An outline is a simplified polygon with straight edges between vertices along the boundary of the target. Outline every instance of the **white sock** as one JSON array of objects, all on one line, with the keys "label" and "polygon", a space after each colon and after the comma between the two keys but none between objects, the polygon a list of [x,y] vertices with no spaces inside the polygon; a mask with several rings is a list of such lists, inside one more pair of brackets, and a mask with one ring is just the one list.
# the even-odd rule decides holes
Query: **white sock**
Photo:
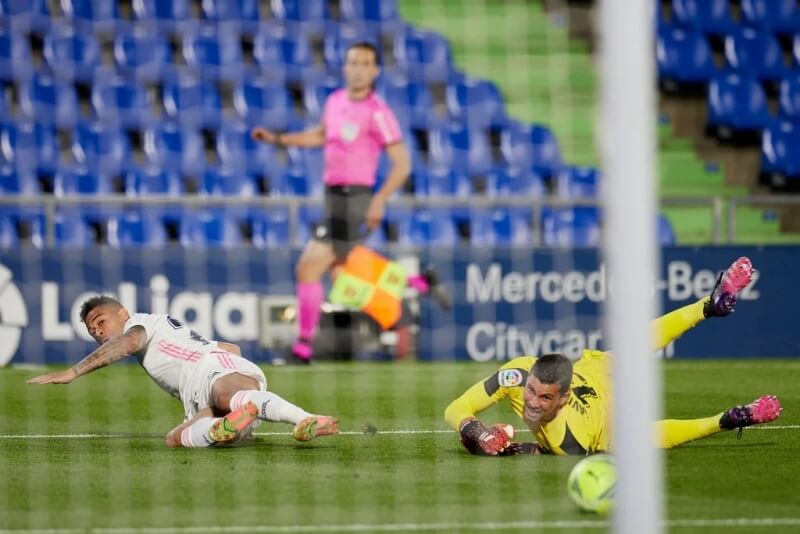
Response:
[{"label": "white sock", "polygon": [[259,418],[268,421],[296,424],[311,414],[271,392],[254,390],[244,390],[236,393],[231,397],[230,403],[230,407],[232,411],[240,407],[248,402],[252,402],[259,407]]},{"label": "white sock", "polygon": [[196,420],[193,424],[181,431],[181,443],[183,447],[210,447],[216,443],[209,438],[209,431],[211,427],[217,419],[210,417],[207,417]]}]

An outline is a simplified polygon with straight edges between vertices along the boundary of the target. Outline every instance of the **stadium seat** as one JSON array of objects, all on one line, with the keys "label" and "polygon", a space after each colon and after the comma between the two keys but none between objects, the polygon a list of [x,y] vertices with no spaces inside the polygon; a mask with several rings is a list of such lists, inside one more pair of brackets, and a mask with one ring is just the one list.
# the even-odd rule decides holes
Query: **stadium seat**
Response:
[{"label": "stadium seat", "polygon": [[258,248],[282,248],[291,246],[290,233],[290,216],[289,209],[285,207],[281,207],[255,211],[250,220],[252,235],[252,245]]},{"label": "stadium seat", "polygon": [[795,33],[800,25],[800,12],[796,0],[742,0],[741,5],[742,20],[745,24],[783,33]]},{"label": "stadium seat", "polygon": [[781,117],[791,121],[800,123],[800,75],[794,75],[784,79],[780,84],[779,99]]},{"label": "stadium seat", "polygon": [[328,7],[328,2],[299,0],[272,0],[271,4],[273,16],[289,28],[292,33],[300,33],[304,34],[315,33],[323,34],[330,21],[330,15]]},{"label": "stadium seat", "polygon": [[19,245],[19,236],[18,236],[15,222],[10,215],[3,211],[0,211],[0,249],[16,249]]},{"label": "stadium seat", "polygon": [[306,112],[306,120],[312,122],[318,122],[321,118],[325,102],[328,96],[340,87],[341,83],[338,78],[329,76],[324,79],[319,83],[309,83],[304,85],[303,94],[303,98],[304,108]]},{"label": "stadium seat", "polygon": [[236,30],[248,35],[253,34],[257,31],[261,18],[259,11],[259,0],[202,0],[201,5],[201,9],[204,19],[224,26],[229,26]]},{"label": "stadium seat", "polygon": [[746,28],[729,35],[725,39],[725,56],[729,67],[738,73],[761,80],[779,80],[788,74],[789,70],[784,61],[781,46],[772,33],[759,32],[750,28]]},{"label": "stadium seat", "polygon": [[507,121],[502,95],[495,84],[486,80],[468,79],[464,81],[448,84],[446,91],[446,101],[448,111],[452,119],[473,129],[486,128],[490,127],[497,128],[503,127]]},{"label": "stadium seat", "polygon": [[732,32],[737,25],[733,18],[729,0],[673,0],[672,4],[673,20],[684,27],[695,28],[706,33],[717,34],[726,34]]},{"label": "stadium seat", "polygon": [[253,141],[250,135],[251,128],[243,123],[225,121],[218,133],[216,149],[221,165],[230,168],[239,169],[249,173],[273,177],[282,175],[286,169],[286,161],[281,159],[280,154],[274,145],[267,144]]},{"label": "stadium seat", "polygon": [[180,244],[187,248],[210,247],[235,247],[242,244],[242,234],[236,221],[225,214],[208,210],[198,212],[190,211],[185,213],[182,219],[180,227]]},{"label": "stadium seat", "polygon": [[234,82],[239,81],[244,75],[245,71],[239,34],[230,31],[218,32],[216,27],[205,25],[198,30],[189,32],[184,35],[183,46],[183,55],[188,65],[197,74],[207,79]]},{"label": "stadium seat", "polygon": [[38,74],[28,81],[21,83],[19,91],[19,102],[22,113],[25,118],[52,125],[62,128],[72,128],[79,119],[79,109],[77,95],[73,85],[58,81],[51,76],[43,74]]},{"label": "stadium seat", "polygon": [[492,155],[487,134],[484,130],[471,130],[453,123],[449,128],[431,130],[429,134],[429,169],[450,168],[470,176],[486,175],[492,168]]},{"label": "stadium seat", "polygon": [[491,209],[472,210],[470,214],[470,242],[472,246],[526,246],[532,244],[532,209],[499,207]]},{"label": "stadium seat", "polygon": [[212,196],[252,197],[258,195],[253,178],[245,173],[232,168],[218,167],[206,169],[203,175],[200,190],[201,194]]},{"label": "stadium seat", "polygon": [[400,124],[403,129],[428,129],[445,127],[449,122],[447,118],[436,114],[432,96],[426,84],[418,82],[402,83],[395,83],[389,82],[378,85],[378,91],[395,114]]},{"label": "stadium seat", "polygon": [[282,30],[261,31],[256,35],[253,46],[253,55],[261,73],[265,73],[270,77],[280,77],[279,73],[283,72],[287,81],[292,83],[309,82],[321,82],[325,76],[325,70],[320,66],[314,65],[310,46],[308,40],[304,34],[295,34],[282,28]]},{"label": "stadium seat", "polygon": [[341,13],[341,17],[344,22],[363,22],[370,28],[374,28],[377,30],[385,30],[389,28],[395,28],[402,23],[399,14],[396,0],[342,0],[340,4]]},{"label": "stadium seat", "polygon": [[487,174],[486,181],[486,195],[490,197],[530,197],[543,198],[548,194],[547,189],[547,185],[543,177],[526,167],[511,167],[509,168],[495,168]]},{"label": "stadium seat", "polygon": [[568,247],[593,247],[600,245],[601,231],[599,211],[596,207],[546,208],[542,209],[541,223],[543,243],[547,246]]},{"label": "stadium seat", "polygon": [[163,106],[167,118],[188,128],[204,128],[214,130],[219,129],[224,114],[220,94],[216,87],[211,83],[197,80],[192,77],[180,77],[179,79],[165,83],[163,87]]},{"label": "stadium seat", "polygon": [[676,236],[672,225],[669,219],[662,214],[659,214],[657,223],[658,241],[661,246],[671,246],[676,244],[677,242]]},{"label": "stadium seat", "polygon": [[724,138],[729,137],[735,132],[750,132],[763,129],[770,121],[771,117],[768,109],[766,96],[763,89],[755,80],[736,74],[729,74],[712,80],[709,86],[708,99],[708,125],[717,130],[717,135]]},{"label": "stadium seat", "polygon": [[313,234],[315,228],[322,222],[324,210],[322,206],[317,204],[306,204],[300,206],[298,210],[298,220],[297,233],[294,241],[294,245],[300,247],[304,247]]},{"label": "stadium seat", "polygon": [[101,121],[124,128],[134,128],[138,129],[146,127],[156,122],[156,117],[154,113],[152,97],[145,89],[136,83],[128,81],[122,77],[116,77],[108,80],[96,81],[92,89],[91,101],[94,112]]},{"label": "stadium seat", "polygon": [[59,165],[60,151],[55,131],[48,124],[20,121],[0,126],[0,151],[3,161],[20,170],[46,174],[52,174]]},{"label": "stadium seat", "polygon": [[83,196],[106,195],[114,194],[115,192],[112,181],[108,175],[94,172],[85,167],[75,166],[77,167],[62,167],[56,173],[54,179],[54,194],[57,196]]},{"label": "stadium seat", "polygon": [[184,185],[181,176],[174,172],[169,172],[156,167],[144,167],[129,171],[125,176],[125,191],[128,196],[144,196],[175,197],[182,196],[185,191]]},{"label": "stadium seat", "polygon": [[81,122],[75,127],[71,150],[74,160],[79,164],[98,171],[110,174],[118,174],[132,165],[132,155],[130,142],[126,134],[117,128],[108,126],[95,122]]},{"label": "stadium seat", "polygon": [[45,32],[49,27],[52,20],[50,12],[48,0],[0,0],[0,18],[3,22],[3,26],[17,32]]},{"label": "stadium seat", "polygon": [[[289,167],[300,170],[303,174],[307,175],[308,179],[317,182],[317,185],[321,185],[324,169],[324,154],[322,148],[307,148],[303,149],[296,147],[289,147],[287,150],[288,161]],[[316,191],[317,187],[315,184],[314,188]]]},{"label": "stadium seat", "polygon": [[26,35],[10,31],[9,29],[0,27],[0,80],[5,81],[14,81],[27,80],[32,76],[34,63],[33,62],[30,43]]},{"label": "stadium seat", "polygon": [[543,125],[525,125],[512,120],[508,127],[501,130],[500,143],[501,154],[506,165],[513,167],[528,167],[545,178],[550,178],[561,168],[562,164],[557,138],[549,128]]},{"label": "stadium seat", "polygon": [[417,81],[446,83],[451,80],[452,62],[449,42],[439,34],[434,32],[410,28],[396,34],[393,48],[395,59],[399,68],[411,79]]},{"label": "stadium seat", "polygon": [[198,22],[192,17],[190,5],[190,0],[135,0],[133,3],[133,11],[135,19],[139,21],[154,22],[161,32],[184,32],[190,29]]},{"label": "stadium seat", "polygon": [[412,216],[399,220],[399,228],[398,243],[405,246],[421,246],[425,245],[434,246],[455,246],[458,241],[458,234],[451,214],[448,210],[432,209],[422,209],[413,211]]},{"label": "stadium seat", "polygon": [[175,67],[172,62],[169,46],[164,38],[145,28],[138,28],[133,33],[118,35],[114,41],[114,60],[118,72],[128,78],[143,82],[155,82],[172,77],[175,73]]},{"label": "stadium seat", "polygon": [[425,172],[421,170],[414,171],[414,194],[418,197],[436,197],[441,196],[465,198],[472,194],[472,185],[468,176],[450,169],[444,168],[439,168]]},{"label": "stadium seat", "polygon": [[297,166],[289,166],[281,176],[271,176],[269,192],[271,196],[285,196],[316,197],[320,198],[323,196],[324,186],[320,177],[311,175],[303,167]]},{"label": "stadium seat", "polygon": [[61,0],[61,9],[66,19],[72,24],[79,28],[87,27],[89,31],[108,32],[125,28],[128,25],[121,19],[117,1],[101,0]]},{"label": "stadium seat", "polygon": [[599,196],[600,192],[600,173],[598,169],[590,167],[568,166],[562,169],[558,174],[556,188],[556,192],[557,196],[564,199],[579,198],[595,198]]},{"label": "stadium seat", "polygon": [[108,220],[108,244],[116,248],[135,247],[163,247],[168,243],[167,234],[163,222],[157,214],[146,210],[127,210],[121,214]]},{"label": "stadium seat", "polygon": [[[39,183],[35,175],[28,171],[16,169],[10,165],[0,165],[0,196],[27,195],[36,195],[40,194],[40,190]],[[0,206],[0,211],[5,211],[11,209],[6,205]]]},{"label": "stadium seat", "polygon": [[800,127],[792,123],[782,122],[765,129],[762,136],[761,151],[761,171],[767,175],[769,184],[776,187],[784,187],[789,180],[800,180],[800,152],[798,148],[800,144]]},{"label": "stadium seat", "polygon": [[79,30],[71,26],[61,26],[55,28],[45,36],[43,54],[47,65],[57,78],[67,81],[89,82],[94,80],[102,67],[102,62],[100,46],[92,33]]},{"label": "stadium seat", "polygon": [[174,123],[162,123],[145,130],[143,146],[148,163],[158,166],[166,170],[199,177],[206,166],[206,158],[203,140],[200,134],[195,130],[181,127]]},{"label": "stadium seat", "polygon": [[[81,217],[71,213],[57,213],[54,217],[55,246],[58,248],[84,248],[89,247],[95,244],[95,237],[86,220]],[[46,237],[47,233],[46,222],[46,217],[37,217],[32,220],[33,224],[31,240],[34,245],[40,248],[45,248],[47,241]]]},{"label": "stadium seat", "polygon": [[277,131],[285,131],[298,122],[294,116],[292,100],[288,90],[283,84],[279,85],[260,78],[247,81],[234,87],[233,103],[235,110],[241,119],[254,126],[260,126]]},{"label": "stadium seat", "polygon": [[659,80],[667,84],[682,84],[705,83],[717,74],[718,70],[714,63],[711,47],[703,34],[692,30],[674,27],[659,28],[657,36],[656,54]]}]

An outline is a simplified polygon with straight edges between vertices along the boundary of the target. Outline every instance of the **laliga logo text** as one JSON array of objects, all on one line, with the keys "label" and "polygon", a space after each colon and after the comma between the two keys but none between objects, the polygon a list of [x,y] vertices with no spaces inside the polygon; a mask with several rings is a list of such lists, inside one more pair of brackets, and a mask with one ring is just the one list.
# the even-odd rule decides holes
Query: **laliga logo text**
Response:
[{"label": "laliga logo text", "polygon": [[26,306],[18,287],[12,281],[12,272],[0,263],[0,367],[8,364],[18,349],[22,334],[22,329],[28,325],[28,319]]}]

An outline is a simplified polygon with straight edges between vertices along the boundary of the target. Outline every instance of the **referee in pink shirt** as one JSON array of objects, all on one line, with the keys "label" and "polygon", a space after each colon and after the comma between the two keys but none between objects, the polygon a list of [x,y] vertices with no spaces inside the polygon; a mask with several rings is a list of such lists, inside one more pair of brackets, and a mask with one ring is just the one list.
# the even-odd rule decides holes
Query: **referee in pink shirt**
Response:
[{"label": "referee in pink shirt", "polygon": [[[378,52],[371,43],[355,43],[347,50],[344,68],[345,87],[330,94],[325,103],[320,125],[298,133],[275,133],[260,127],[252,129],[252,139],[281,146],[314,147],[324,146],[325,213],[323,221],[305,247],[296,268],[299,334],[291,352],[299,363],[310,363],[313,356],[313,341],[319,322],[324,295],[321,280],[323,275],[345,259],[350,250],[364,238],[363,225],[371,230],[379,226],[385,213],[387,199],[405,183],[411,171],[410,158],[397,120],[393,112],[373,90],[373,84],[379,73]],[[386,181],[377,193],[373,191],[380,154],[385,150],[391,162],[391,168]],[[410,278],[409,283],[423,293],[428,293],[436,281],[430,272],[423,276]]]}]

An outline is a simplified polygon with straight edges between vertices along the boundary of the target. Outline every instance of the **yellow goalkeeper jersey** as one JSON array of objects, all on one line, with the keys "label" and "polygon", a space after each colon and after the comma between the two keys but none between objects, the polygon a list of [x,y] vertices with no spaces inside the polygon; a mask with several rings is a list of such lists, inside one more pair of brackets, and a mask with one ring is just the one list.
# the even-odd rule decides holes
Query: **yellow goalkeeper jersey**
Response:
[{"label": "yellow goalkeeper jersey", "polygon": [[[610,384],[611,362],[609,353],[585,349],[580,359],[574,363],[570,400],[552,421],[539,427],[534,434],[539,445],[546,452],[562,455],[582,455],[609,450],[611,446],[612,429],[610,428],[611,402],[612,394]],[[521,417],[524,409],[524,391],[529,372],[536,360],[534,356],[524,356],[509,361],[487,378],[473,385],[446,409],[445,417],[449,424],[457,430],[464,419],[474,416],[502,399],[507,399],[516,413]]]}]

